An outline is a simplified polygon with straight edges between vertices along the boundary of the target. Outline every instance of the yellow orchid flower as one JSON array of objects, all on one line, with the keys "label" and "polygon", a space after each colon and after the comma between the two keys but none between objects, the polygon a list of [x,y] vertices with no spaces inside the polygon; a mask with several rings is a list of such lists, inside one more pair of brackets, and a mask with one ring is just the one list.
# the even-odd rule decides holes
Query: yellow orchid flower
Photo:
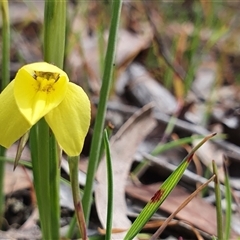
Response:
[{"label": "yellow orchid flower", "polygon": [[38,62],[23,66],[17,73],[15,79],[4,89],[0,95],[0,145],[8,148],[17,140],[22,136],[37,122],[44,117],[49,126],[52,130],[61,148],[70,156],[74,156],[79,155],[82,150],[83,145],[90,123],[90,103],[86,94],[83,89],[75,84],[70,82],[66,73],[57,67],[45,62]]}]

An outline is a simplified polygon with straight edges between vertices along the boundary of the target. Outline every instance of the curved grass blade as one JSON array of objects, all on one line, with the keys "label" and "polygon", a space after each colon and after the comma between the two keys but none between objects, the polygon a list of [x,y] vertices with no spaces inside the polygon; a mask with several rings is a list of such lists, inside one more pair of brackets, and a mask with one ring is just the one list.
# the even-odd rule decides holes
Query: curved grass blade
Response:
[{"label": "curved grass blade", "polygon": [[178,213],[179,212],[195,197],[199,194],[198,193],[202,191],[210,182],[214,180],[215,176],[214,174],[209,180],[197,188],[182,204],[166,219],[159,229],[155,232],[150,239],[151,240],[157,240],[160,235],[168,225],[171,221]]},{"label": "curved grass blade", "polygon": [[105,60],[105,64],[102,85],[100,93],[100,97],[99,101],[98,110],[95,122],[93,137],[90,151],[89,162],[88,166],[86,184],[84,190],[83,201],[82,199],[86,222],[87,224],[89,221],[90,210],[92,201],[92,196],[93,184],[99,158],[100,154],[101,142],[103,134],[104,125],[106,109],[106,105],[110,90],[113,72],[114,64],[114,60],[116,51],[116,47],[118,28],[120,20],[120,15],[122,4],[122,0],[113,0],[112,3],[112,16],[110,29],[108,43]]},{"label": "curved grass blade", "polygon": [[110,150],[108,135],[108,133],[106,129],[105,128],[104,135],[104,142],[106,154],[107,171],[108,185],[108,200],[107,217],[106,230],[106,234],[105,238],[106,240],[111,239],[112,226],[113,208],[113,177],[112,164]]},{"label": "curved grass blade", "polygon": [[185,170],[188,166],[192,159],[195,152],[207,141],[211,138],[216,135],[216,132],[205,137],[198,145],[194,147],[190,153],[186,156],[182,162],[177,168],[164,182],[160,187],[159,189],[154,195],[141,212],[137,218],[133,223],[131,227],[127,233],[124,239],[125,240],[130,240],[134,238],[140,231],[147,222],[151,217],[157,210],[180,180]]}]

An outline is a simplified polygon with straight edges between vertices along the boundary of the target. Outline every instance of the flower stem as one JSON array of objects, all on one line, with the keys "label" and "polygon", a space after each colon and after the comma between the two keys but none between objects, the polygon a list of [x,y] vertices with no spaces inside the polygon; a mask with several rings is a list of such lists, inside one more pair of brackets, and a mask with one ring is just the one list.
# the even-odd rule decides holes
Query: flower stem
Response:
[{"label": "flower stem", "polygon": [[76,157],[68,157],[69,170],[70,174],[70,179],[72,190],[74,206],[75,208],[75,212],[77,219],[82,239],[85,240],[87,239],[87,231],[82,204],[80,196],[78,178],[78,156],[74,156]]},{"label": "flower stem", "polygon": [[[30,142],[32,162],[32,167],[34,180],[34,184],[37,200],[40,218],[42,233],[42,238],[48,240],[46,239],[59,239],[59,236],[55,233],[53,233],[51,224],[51,201],[49,179],[50,181],[50,174],[49,176],[50,171],[49,164],[50,166],[49,157],[49,128],[44,119],[42,119],[34,126],[33,126],[30,132]],[[53,234],[54,234],[55,238],[53,238]]]},{"label": "flower stem", "polygon": [[51,133],[49,137],[49,185],[50,189],[51,207],[50,212],[51,210],[51,221],[53,236],[56,235],[56,240],[58,236],[59,238],[60,219],[60,215],[59,196],[59,191],[60,177],[59,160],[60,156],[57,153],[57,144],[54,135]]},{"label": "flower stem", "polygon": [[96,117],[92,142],[90,152],[89,162],[88,166],[86,184],[84,190],[83,201],[83,205],[85,216],[87,224],[89,220],[90,211],[92,200],[92,195],[93,183],[97,166],[98,160],[100,155],[100,151],[103,134],[104,123],[106,111],[106,105],[108,98],[111,86],[112,75],[113,71],[114,61],[116,49],[116,44],[118,28],[120,17],[122,2],[121,0],[112,0],[113,7],[112,16],[107,49],[105,61],[104,71],[102,85],[101,89],[97,115]]},{"label": "flower stem", "polygon": [[[33,172],[35,172],[34,181],[36,176],[39,186],[36,188],[36,192],[43,234],[44,239],[59,239],[60,216],[59,195],[59,183],[60,179],[59,162],[60,157],[57,153],[57,146],[54,135],[50,131],[49,127],[43,118],[37,125],[33,131],[37,131],[37,136],[35,133],[35,138],[37,148],[36,152],[41,152],[43,155],[37,159],[33,165]],[[46,62],[54,64],[60,68],[63,68],[65,41],[66,10],[66,0],[59,1],[57,0],[45,0],[44,23],[44,59]],[[39,171],[40,171],[45,173],[41,175]],[[44,184],[45,186],[45,192],[44,189]]]},{"label": "flower stem", "polygon": [[2,19],[2,67],[1,72],[2,70],[2,75],[1,90],[3,90],[8,84],[10,80],[10,73],[9,69],[10,59],[10,29],[9,16],[8,1],[6,0],[5,1],[1,1],[1,5]]},{"label": "flower stem", "polygon": [[44,60],[61,68],[63,67],[65,47],[65,42],[66,20],[66,0],[45,0],[44,24]]}]

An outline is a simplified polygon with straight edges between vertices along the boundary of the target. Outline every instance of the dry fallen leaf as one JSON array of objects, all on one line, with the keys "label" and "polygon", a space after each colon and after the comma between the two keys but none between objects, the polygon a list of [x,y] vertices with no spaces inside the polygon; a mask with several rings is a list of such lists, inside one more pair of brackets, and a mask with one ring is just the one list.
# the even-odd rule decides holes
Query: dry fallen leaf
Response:
[{"label": "dry fallen leaf", "polygon": [[[122,127],[117,134],[113,136],[110,142],[110,147],[112,160],[114,193],[113,200],[113,221],[112,228],[122,229],[125,230],[129,228],[131,224],[130,220],[127,217],[127,213],[125,195],[125,187],[129,172],[133,159],[134,154],[138,146],[152,129],[155,127],[156,123],[151,114],[152,104],[147,105],[133,115]],[[104,158],[100,164],[97,173],[97,177],[98,183],[95,190],[95,196],[97,212],[101,223],[104,228],[106,228],[106,224],[107,194],[107,179],[106,162]],[[122,238],[123,236],[113,234],[112,239]]]}]

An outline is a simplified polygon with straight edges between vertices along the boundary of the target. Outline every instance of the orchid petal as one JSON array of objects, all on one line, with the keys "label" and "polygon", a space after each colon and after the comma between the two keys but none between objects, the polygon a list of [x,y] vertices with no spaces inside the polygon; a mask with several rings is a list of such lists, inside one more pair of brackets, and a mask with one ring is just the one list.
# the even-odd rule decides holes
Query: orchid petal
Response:
[{"label": "orchid petal", "polygon": [[29,122],[32,126],[34,124],[41,118],[46,114],[59,105],[64,98],[67,90],[67,85],[69,80],[65,72],[53,65],[43,62],[35,63],[26,65],[19,70],[15,78],[14,93],[15,99],[20,111]]},{"label": "orchid petal", "polygon": [[46,115],[45,118],[48,124],[52,130],[55,136],[57,141],[62,149],[70,156],[76,156],[80,154],[82,150],[86,134],[87,134],[90,123],[90,103],[88,98],[86,94],[82,88],[72,83],[68,83],[68,89],[65,97],[63,101],[55,108]]},{"label": "orchid petal", "polygon": [[10,147],[13,143],[21,137],[30,129],[31,125],[24,117],[19,110],[14,97],[14,87],[15,81],[13,80],[2,92],[0,95],[0,145],[4,146],[6,148]]}]

